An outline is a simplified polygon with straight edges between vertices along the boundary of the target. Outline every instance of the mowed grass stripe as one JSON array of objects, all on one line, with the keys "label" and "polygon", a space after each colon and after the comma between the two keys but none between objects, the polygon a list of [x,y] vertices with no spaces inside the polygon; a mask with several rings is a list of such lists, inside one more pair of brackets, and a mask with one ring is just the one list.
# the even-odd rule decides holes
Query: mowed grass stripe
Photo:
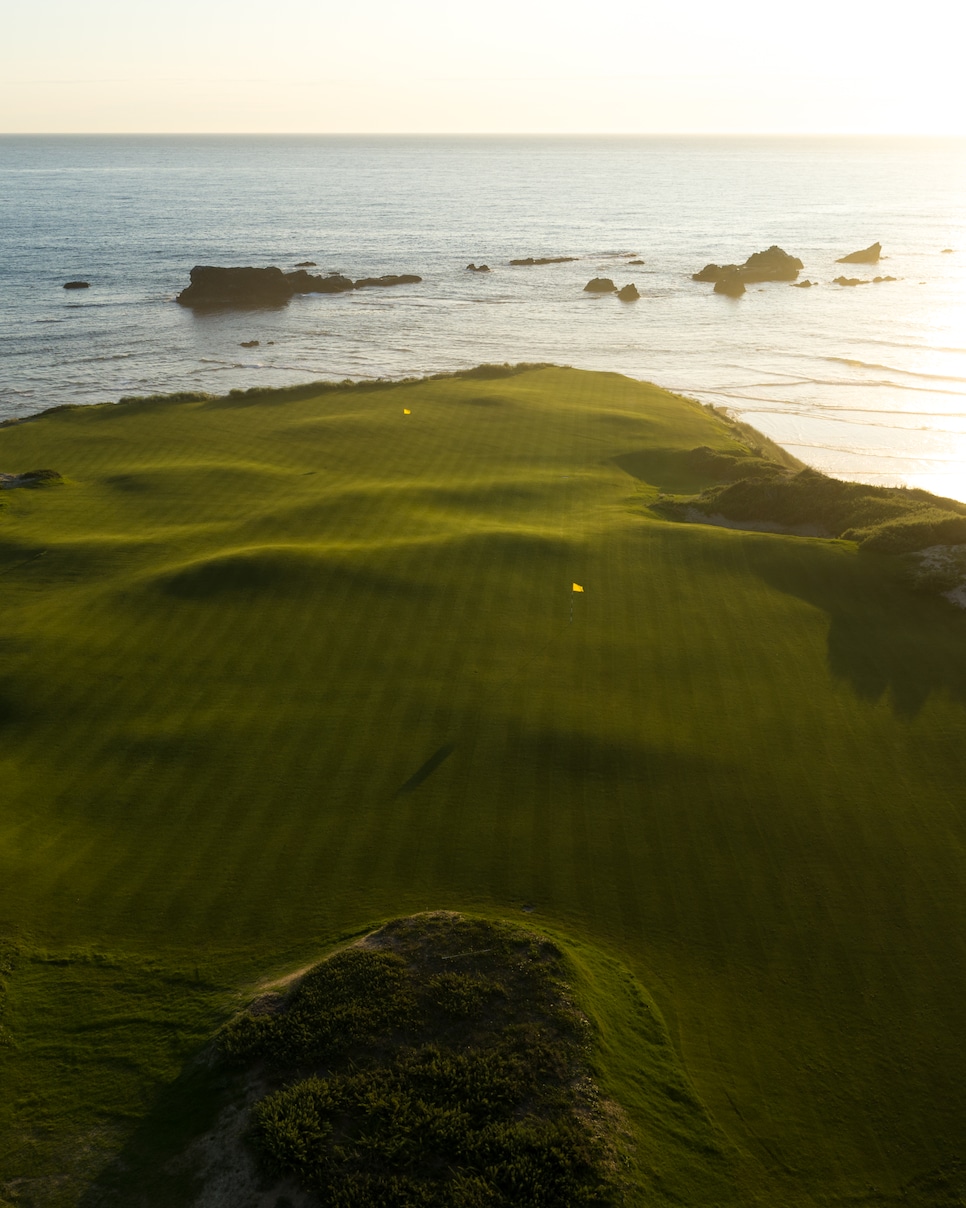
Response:
[{"label": "mowed grass stripe", "polygon": [[[885,1196],[949,1159],[966,1129],[963,975],[966,920],[961,795],[966,673],[963,618],[898,583],[892,563],[839,543],[664,523],[646,505],[680,478],[681,456],[697,445],[734,448],[735,432],[699,406],[615,376],[542,369],[490,381],[460,379],[323,393],[318,398],[142,405],[58,413],[0,432],[3,470],[52,465],[68,478],[61,489],[5,493],[1,538],[8,552],[50,551],[3,578],[0,714],[9,775],[0,834],[0,917],[9,933],[61,953],[93,949],[205,971],[220,985],[308,960],[340,934],[415,909],[449,907],[498,915],[534,904],[537,919],[619,952],[659,999],[701,1098],[749,1161],[739,1199]],[[43,1128],[63,1093],[49,1073],[69,1044],[66,1022],[43,1058],[3,1058],[22,1091],[22,1128]],[[447,744],[453,751],[407,794],[397,791]],[[569,623],[571,582],[585,585]]]}]

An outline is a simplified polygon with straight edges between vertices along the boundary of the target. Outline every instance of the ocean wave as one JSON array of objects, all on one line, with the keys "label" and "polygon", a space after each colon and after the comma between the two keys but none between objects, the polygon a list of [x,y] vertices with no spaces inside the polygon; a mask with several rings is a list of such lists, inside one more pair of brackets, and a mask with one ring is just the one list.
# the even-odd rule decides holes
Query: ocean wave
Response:
[{"label": "ocean wave", "polygon": [[[734,409],[739,410],[744,414],[773,415],[781,417],[797,416],[819,420],[865,427],[898,428],[902,431],[942,432],[944,427],[928,424],[913,425],[909,424],[897,425],[895,419],[906,418],[913,420],[932,419],[944,422],[957,419],[966,421],[966,412],[923,413],[916,411],[898,411],[894,409],[872,409],[839,407],[829,404],[797,402],[793,400],[772,400],[720,390],[704,390],[698,393],[706,396],[710,395],[738,403],[742,400],[765,405],[756,407],[736,405]],[[864,418],[872,416],[887,417],[882,421]],[[776,409],[776,404],[781,404],[780,409]]]},{"label": "ocean wave", "polygon": [[[770,383],[766,382],[747,384],[753,388],[765,388],[786,389],[792,386],[811,386],[840,388],[847,390],[868,388],[889,389],[914,393],[937,394],[949,397],[966,397],[966,390],[944,389],[936,387],[918,386],[882,379],[863,380],[831,379],[815,377],[793,379],[787,382]],[[941,379],[950,381],[966,383],[966,379]]]},{"label": "ocean wave", "polygon": [[966,384],[966,378],[947,374],[937,374],[903,369],[885,364],[864,361],[859,359],[829,356],[825,360],[858,368],[873,370],[928,380],[947,381]]}]

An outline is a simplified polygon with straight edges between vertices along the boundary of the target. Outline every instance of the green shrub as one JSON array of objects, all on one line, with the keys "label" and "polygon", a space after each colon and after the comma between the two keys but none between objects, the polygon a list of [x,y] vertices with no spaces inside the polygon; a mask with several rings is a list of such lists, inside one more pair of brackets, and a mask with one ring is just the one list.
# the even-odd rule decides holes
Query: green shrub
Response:
[{"label": "green shrub", "polygon": [[347,948],[307,973],[275,1014],[244,1014],[221,1033],[221,1052],[233,1063],[259,1063],[274,1089],[253,1108],[250,1137],[268,1176],[293,1176],[327,1205],[349,1208],[496,1208],[615,1204],[616,1190],[607,1173],[610,1141],[574,1088],[585,1081],[586,1024],[566,1000],[563,959],[554,945],[516,929],[446,915],[390,923],[371,946]]}]

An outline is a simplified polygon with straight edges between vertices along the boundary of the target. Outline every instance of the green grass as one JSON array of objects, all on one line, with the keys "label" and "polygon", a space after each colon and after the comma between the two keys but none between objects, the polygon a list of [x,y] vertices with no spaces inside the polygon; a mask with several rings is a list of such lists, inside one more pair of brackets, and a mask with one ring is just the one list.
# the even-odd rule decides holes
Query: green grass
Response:
[{"label": "green grass", "polygon": [[[539,368],[517,374],[59,410],[0,431],[0,471],[52,468],[66,481],[46,490],[5,492],[0,519],[0,938],[11,951],[0,1054],[0,1198],[25,1205],[75,1205],[92,1177],[122,1150],[141,1163],[175,1146],[188,1104],[202,1123],[223,1093],[191,1061],[260,977],[297,968],[379,920],[432,908],[501,919],[533,904],[533,922],[584,961],[583,999],[601,1019],[600,1084],[622,1104],[637,1138],[641,1204],[957,1203],[966,1119],[966,832],[962,791],[966,706],[966,619],[943,601],[909,591],[894,560],[852,544],[669,523],[652,509],[662,492],[695,493],[720,481],[720,459],[749,457],[742,433],[699,405],[614,375]],[[652,1110],[653,1067],[617,991],[642,984],[665,1021],[698,1114],[676,1130]],[[701,1155],[699,1115],[733,1159],[709,1175],[686,1177],[681,1152]],[[191,1202],[158,1183],[155,1204]],[[703,469],[688,452],[703,445],[715,454]]]}]

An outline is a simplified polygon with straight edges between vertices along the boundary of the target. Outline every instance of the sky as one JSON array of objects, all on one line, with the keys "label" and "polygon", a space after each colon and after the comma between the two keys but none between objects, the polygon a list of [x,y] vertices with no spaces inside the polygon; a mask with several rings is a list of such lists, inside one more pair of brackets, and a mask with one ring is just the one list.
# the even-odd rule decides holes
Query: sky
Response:
[{"label": "sky", "polygon": [[854,133],[966,135],[966,75],[961,66],[966,7],[951,0],[909,3],[815,0],[795,5],[762,0],[694,0],[690,3],[636,0],[552,4],[530,0],[281,0],[171,0],[151,5],[135,0],[23,0],[6,11],[0,41],[0,132],[451,133]]}]

